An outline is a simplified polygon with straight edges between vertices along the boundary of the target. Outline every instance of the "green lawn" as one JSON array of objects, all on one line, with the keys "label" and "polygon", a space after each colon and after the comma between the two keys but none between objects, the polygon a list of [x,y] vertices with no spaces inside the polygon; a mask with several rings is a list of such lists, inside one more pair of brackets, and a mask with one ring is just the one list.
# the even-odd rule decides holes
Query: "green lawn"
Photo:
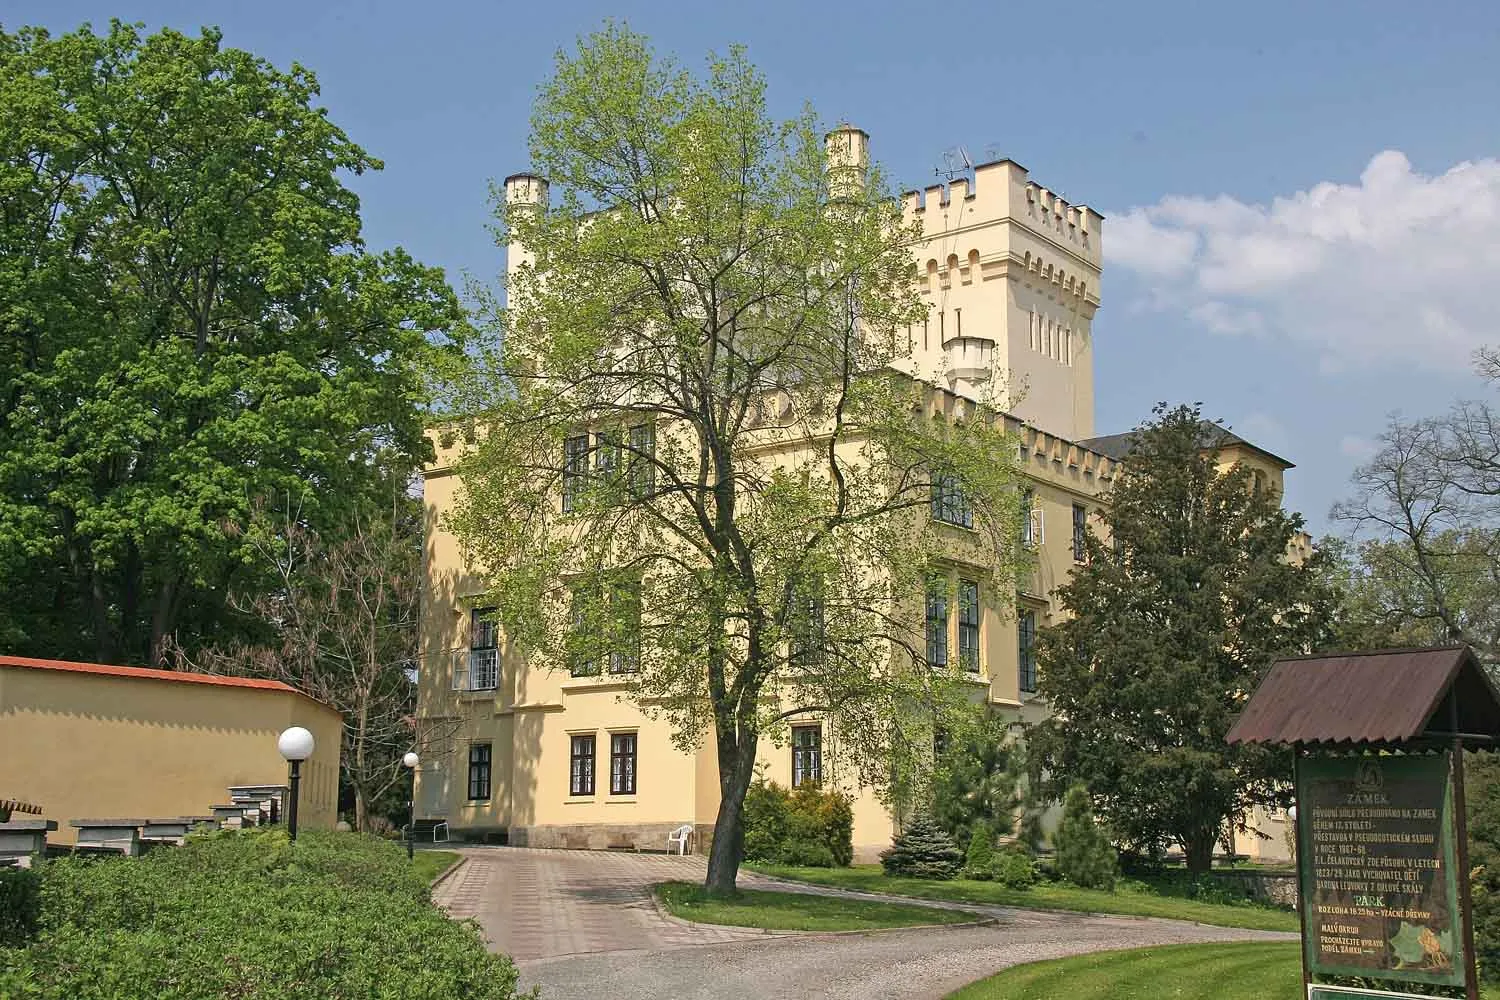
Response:
[{"label": "green lawn", "polygon": [[459,860],[460,856],[457,852],[440,850],[417,850],[412,863],[415,870],[420,873],[427,882],[431,883],[450,867]]},{"label": "green lawn", "polygon": [[1301,992],[1301,974],[1297,943],[1254,943],[1183,945],[1101,953],[1017,966],[951,994],[949,1000],[1174,1000],[1295,1000]]},{"label": "green lawn", "polygon": [[[1298,944],[1257,942],[1179,945],[1094,954],[1017,966],[952,993],[947,1000],[1296,1000],[1303,995]],[[1485,991],[1485,1000],[1500,1000],[1495,993]]]},{"label": "green lawn", "polygon": [[668,882],[655,887],[656,895],[674,916],[697,922],[778,930],[823,931],[868,930],[884,928],[968,922],[979,918],[967,912],[782,892],[743,890],[732,897],[709,896],[701,885],[682,882]]},{"label": "green lawn", "polygon": [[842,869],[807,868],[757,864],[746,867],[771,875],[806,882],[858,890],[924,898],[1032,908],[1122,914],[1177,919],[1231,927],[1296,932],[1299,928],[1296,913],[1262,906],[1209,903],[1127,886],[1114,893],[1083,889],[1060,883],[1043,883],[1024,890],[1009,889],[996,883],[965,880],[939,881],[886,877],[878,865],[865,865]]}]

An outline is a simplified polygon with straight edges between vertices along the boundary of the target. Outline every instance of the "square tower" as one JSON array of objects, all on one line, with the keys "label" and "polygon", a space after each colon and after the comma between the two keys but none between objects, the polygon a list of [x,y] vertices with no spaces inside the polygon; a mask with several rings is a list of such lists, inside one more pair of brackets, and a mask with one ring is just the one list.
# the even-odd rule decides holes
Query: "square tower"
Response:
[{"label": "square tower", "polygon": [[1029,179],[1027,170],[1008,159],[977,165],[972,176],[902,195],[905,215],[922,221],[924,237],[913,249],[918,284],[929,308],[927,320],[910,328],[914,375],[946,386],[963,396],[988,401],[1049,433],[1076,441],[1094,434],[1094,407],[1091,321],[1100,303],[1102,215],[1083,205],[1072,205]]}]

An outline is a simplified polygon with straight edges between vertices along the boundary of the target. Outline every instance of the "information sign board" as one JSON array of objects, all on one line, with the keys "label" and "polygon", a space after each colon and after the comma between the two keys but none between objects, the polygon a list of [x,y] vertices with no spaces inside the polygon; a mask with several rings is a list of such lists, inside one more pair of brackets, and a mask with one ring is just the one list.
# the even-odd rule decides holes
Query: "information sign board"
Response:
[{"label": "information sign board", "polygon": [[1466,964],[1462,954],[1462,923],[1454,847],[1449,752],[1416,755],[1306,756],[1298,765],[1299,860],[1307,969],[1314,974],[1374,977],[1412,982],[1464,985]]}]

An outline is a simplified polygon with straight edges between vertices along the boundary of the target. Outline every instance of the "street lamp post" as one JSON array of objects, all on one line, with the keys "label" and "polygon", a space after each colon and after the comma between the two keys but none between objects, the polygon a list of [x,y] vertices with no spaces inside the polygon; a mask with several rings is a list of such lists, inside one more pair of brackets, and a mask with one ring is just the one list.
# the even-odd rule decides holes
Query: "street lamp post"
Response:
[{"label": "street lamp post", "polygon": [[301,763],[311,755],[315,747],[315,741],[311,732],[305,728],[294,726],[283,731],[278,738],[278,751],[289,764],[289,779],[290,791],[287,817],[289,838],[294,842],[297,836],[298,802]]},{"label": "street lamp post", "polygon": [[415,770],[419,763],[419,755],[414,751],[408,751],[403,757],[402,764],[412,772],[412,782],[409,821],[407,828],[407,847],[409,860],[414,859],[414,832],[415,810]]}]

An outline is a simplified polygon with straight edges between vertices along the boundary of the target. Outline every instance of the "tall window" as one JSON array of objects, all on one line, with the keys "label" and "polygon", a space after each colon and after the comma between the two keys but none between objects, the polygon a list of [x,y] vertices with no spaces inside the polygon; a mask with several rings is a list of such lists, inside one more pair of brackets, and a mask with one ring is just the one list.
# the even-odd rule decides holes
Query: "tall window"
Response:
[{"label": "tall window", "polygon": [[822,596],[821,581],[802,585],[792,597],[792,606],[789,611],[790,657],[793,666],[816,667],[823,663],[825,655],[826,633],[825,606]]},{"label": "tall window", "polygon": [[471,633],[468,657],[466,683],[460,680],[457,671],[455,675],[455,688],[470,690],[495,690],[498,680],[498,628],[495,608],[476,608],[471,613]]},{"label": "tall window", "polygon": [[617,435],[607,432],[600,432],[595,437],[594,455],[596,472],[601,482],[613,483],[620,470],[621,448]]},{"label": "tall window", "polygon": [[946,666],[948,659],[948,621],[947,596],[941,580],[930,581],[926,601],[926,643],[927,661],[929,666]]},{"label": "tall window", "polygon": [[565,512],[575,509],[582,497],[587,485],[589,454],[589,438],[587,433],[566,438],[564,442],[564,457],[562,475],[562,508]]},{"label": "tall window", "polygon": [[566,657],[571,675],[575,677],[599,675],[598,651],[599,645],[596,635],[599,597],[596,588],[585,586],[573,587],[571,598],[572,628],[567,641]]},{"label": "tall window", "polygon": [[977,583],[961,579],[959,585],[958,644],[960,663],[965,672],[975,673],[979,672],[979,655],[980,609]]},{"label": "tall window", "polygon": [[630,427],[628,442],[630,451],[628,480],[632,493],[639,498],[651,497],[655,492],[655,482],[656,468],[653,460],[655,453],[655,426],[649,423]]},{"label": "tall window", "polygon": [[616,674],[636,672],[639,668],[640,657],[641,591],[639,582],[634,580],[616,581],[610,589],[606,608],[609,650],[608,655],[609,671]]},{"label": "tall window", "polygon": [[1018,614],[1018,657],[1019,687],[1022,692],[1029,693],[1035,692],[1037,688],[1037,676],[1035,652],[1035,639],[1036,633],[1035,612],[1030,610],[1021,610]]},{"label": "tall window", "polygon": [[1073,504],[1072,512],[1073,544],[1072,542],[1073,558],[1078,562],[1086,561],[1087,510],[1082,504]]},{"label": "tall window", "polygon": [[611,735],[611,794],[631,795],[636,794],[637,733],[616,733]]},{"label": "tall window", "polygon": [[792,784],[794,788],[806,783],[819,784],[822,780],[821,725],[816,725],[792,726]]},{"label": "tall window", "polygon": [[469,745],[468,784],[468,799],[473,800],[488,800],[491,796],[491,743],[474,743]]},{"label": "tall window", "polygon": [[592,734],[574,734],[571,738],[570,794],[574,796],[591,796],[595,794],[595,773],[596,737]]},{"label": "tall window", "polygon": [[964,527],[972,528],[974,523],[972,507],[964,493],[956,476],[949,474],[935,474],[931,479],[930,494],[931,517],[936,520]]},{"label": "tall window", "polygon": [[1022,491],[1020,502],[1021,527],[1020,532],[1020,539],[1023,546],[1035,546],[1040,541],[1034,520],[1035,504],[1036,500],[1034,489],[1028,487]]}]

